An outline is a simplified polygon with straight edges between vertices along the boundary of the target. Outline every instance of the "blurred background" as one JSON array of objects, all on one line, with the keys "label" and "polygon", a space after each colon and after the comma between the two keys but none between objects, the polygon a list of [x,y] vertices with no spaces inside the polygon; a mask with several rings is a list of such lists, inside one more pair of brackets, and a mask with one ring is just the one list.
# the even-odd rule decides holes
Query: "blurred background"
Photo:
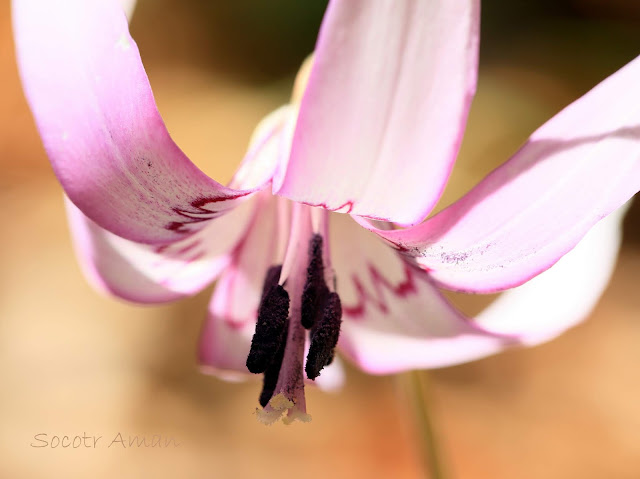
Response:
[{"label": "blurred background", "polygon": [[[0,204],[4,204],[0,257],[0,478],[114,477],[197,478],[257,477],[418,478],[424,475],[413,417],[397,377],[369,377],[349,367],[347,386],[335,395],[307,388],[312,424],[264,427],[253,417],[259,383],[229,384],[197,373],[194,349],[211,288],[194,298],[163,307],[138,307],[103,298],[88,288],[73,257],[63,209],[61,190],[52,173],[21,92],[14,61],[8,0],[0,0]],[[513,350],[482,361],[431,372],[431,400],[450,478],[638,479],[640,470],[640,209],[637,204],[627,216],[624,246],[611,285],[588,321],[549,344],[527,350]],[[294,74],[303,58],[311,51],[326,2],[318,0],[239,0],[232,2],[140,0],[132,25],[161,111],[175,140],[202,169],[222,182],[229,179],[244,152],[249,135],[261,117],[288,99]],[[640,53],[640,2],[633,0],[486,0],[483,4],[480,80],[461,155],[443,202],[451,202],[512,153],[539,124]],[[110,437],[136,435],[172,437],[182,445],[172,449],[119,448],[35,449],[29,446],[37,433]],[[466,312],[478,311],[480,300],[457,298]]]}]

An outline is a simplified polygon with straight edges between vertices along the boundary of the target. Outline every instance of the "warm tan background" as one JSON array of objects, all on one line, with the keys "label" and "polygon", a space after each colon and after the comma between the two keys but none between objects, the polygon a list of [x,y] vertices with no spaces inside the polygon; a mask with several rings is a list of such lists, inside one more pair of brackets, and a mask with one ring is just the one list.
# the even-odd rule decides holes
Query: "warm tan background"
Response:
[{"label": "warm tan background", "polygon": [[[291,427],[259,425],[251,414],[260,387],[255,383],[230,385],[199,374],[195,369],[194,346],[210,292],[166,307],[135,307],[100,297],[86,285],[73,258],[58,188],[26,108],[15,70],[7,0],[0,0],[0,202],[4,206],[0,252],[0,473],[1,478],[253,478],[327,477],[344,478],[415,478],[423,475],[411,417],[395,378],[368,377],[350,368],[347,387],[337,395],[307,392],[313,423]],[[628,217],[625,245],[612,284],[589,321],[554,342],[534,349],[513,351],[480,362],[433,372],[434,404],[451,477],[505,479],[637,479],[640,475],[640,212],[636,206]],[[201,167],[221,180],[230,177],[256,121],[286,98],[297,65],[311,47],[324,4],[320,1],[281,0],[224,2],[143,0],[132,24],[162,112],[175,139]],[[479,88],[461,158],[445,201],[451,201],[506,157],[546,118],[640,52],[640,3],[634,0],[488,1],[484,2],[482,67]],[[159,434],[182,442],[178,449],[32,449],[33,435],[39,433],[101,435],[103,443],[116,435]]]}]

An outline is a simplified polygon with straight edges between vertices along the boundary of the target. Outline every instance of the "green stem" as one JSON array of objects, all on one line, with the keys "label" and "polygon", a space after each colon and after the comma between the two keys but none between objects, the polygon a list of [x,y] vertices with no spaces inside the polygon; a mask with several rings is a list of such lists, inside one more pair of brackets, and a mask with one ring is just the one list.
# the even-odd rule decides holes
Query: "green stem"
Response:
[{"label": "green stem", "polygon": [[437,435],[434,429],[431,407],[428,394],[428,382],[427,373],[423,371],[412,371],[408,373],[408,388],[412,402],[415,417],[416,427],[420,434],[422,446],[422,458],[425,464],[425,470],[429,472],[430,479],[445,479],[446,476],[442,464],[440,452],[440,447]]}]

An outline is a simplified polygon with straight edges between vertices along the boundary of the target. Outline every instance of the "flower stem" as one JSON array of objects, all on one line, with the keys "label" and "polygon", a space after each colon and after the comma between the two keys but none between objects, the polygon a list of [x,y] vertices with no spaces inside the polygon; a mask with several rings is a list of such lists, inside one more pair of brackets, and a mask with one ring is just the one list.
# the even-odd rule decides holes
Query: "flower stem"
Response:
[{"label": "flower stem", "polygon": [[407,390],[411,401],[415,419],[415,426],[421,437],[421,453],[425,466],[425,471],[428,471],[430,479],[445,479],[446,477],[443,467],[440,451],[440,446],[433,422],[431,406],[428,393],[429,389],[427,371],[412,371],[407,374]]}]

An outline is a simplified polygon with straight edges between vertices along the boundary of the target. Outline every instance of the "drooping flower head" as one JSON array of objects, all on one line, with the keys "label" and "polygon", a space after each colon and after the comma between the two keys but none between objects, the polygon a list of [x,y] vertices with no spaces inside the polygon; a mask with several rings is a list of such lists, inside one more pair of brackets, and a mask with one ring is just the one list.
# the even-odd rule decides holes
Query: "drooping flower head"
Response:
[{"label": "drooping flower head", "polygon": [[[620,207],[640,188],[640,90],[640,59],[636,59],[542,126],[512,158],[495,170],[459,201],[425,221],[443,191],[459,148],[476,83],[479,1],[332,0],[325,15],[309,76],[303,75],[292,104],[275,111],[258,126],[244,161],[228,187],[202,173],[172,141],[157,110],[144,68],[120,5],[114,0],[15,0],[13,10],[18,58],[25,91],[53,168],[68,197],[68,210],[78,256],[89,279],[100,289],[127,300],[145,303],[165,302],[191,295],[218,279],[201,340],[199,358],[207,369],[223,375],[233,371],[263,374],[259,416],[264,422],[307,420],[303,383],[310,380],[330,389],[342,380],[336,349],[367,372],[377,373],[445,366],[486,356],[514,344],[534,344],[554,336],[586,316],[607,283],[619,244]],[[515,287],[474,320],[465,317],[444,299],[437,287],[472,293],[500,291]],[[558,296],[559,285],[572,285]]]}]

